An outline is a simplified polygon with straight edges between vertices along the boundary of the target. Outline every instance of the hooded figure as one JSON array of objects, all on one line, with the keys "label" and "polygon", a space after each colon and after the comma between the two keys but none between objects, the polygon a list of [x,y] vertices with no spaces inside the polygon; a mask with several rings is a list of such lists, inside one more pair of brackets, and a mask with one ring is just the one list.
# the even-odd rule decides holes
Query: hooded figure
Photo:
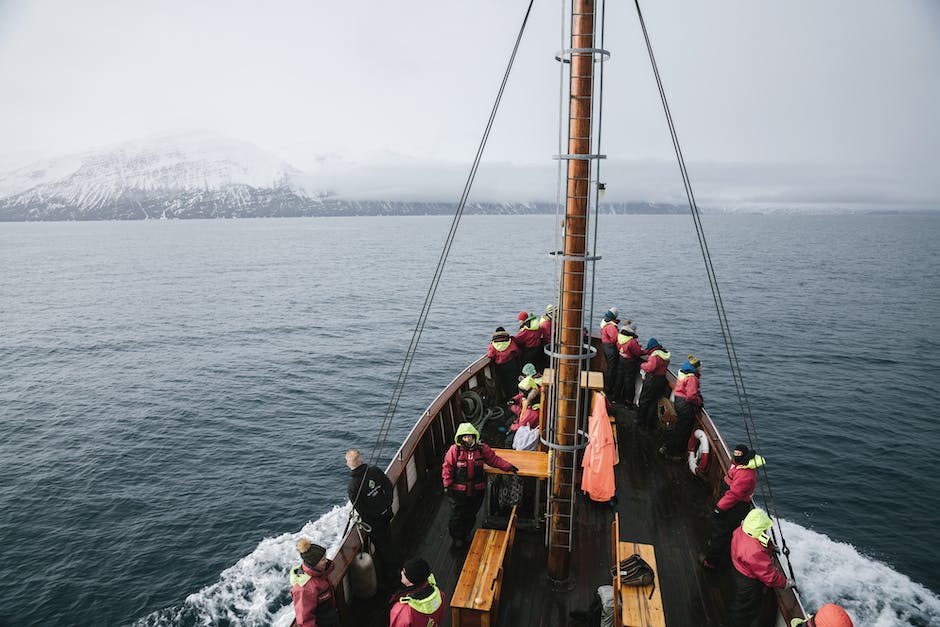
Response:
[{"label": "hooded figure", "polygon": [[618,376],[619,354],[617,348],[617,338],[619,331],[618,309],[612,306],[605,314],[600,326],[600,334],[606,365],[604,376],[604,388],[608,398],[613,398]]},{"label": "hooded figure", "polygon": [[550,364],[550,358],[545,352],[545,348],[550,346],[552,341],[554,317],[556,309],[553,304],[546,305],[545,314],[540,318],[539,322],[541,337],[541,349],[542,351],[540,356],[542,369]]},{"label": "hooded figure", "polygon": [[520,362],[525,364],[530,363],[537,365],[541,365],[542,361],[541,355],[543,355],[541,348],[542,344],[542,334],[538,316],[528,314],[527,312],[520,312],[518,317],[520,322],[518,331],[515,337],[515,341],[519,346],[521,351]]},{"label": "hooded figure", "polygon": [[334,627],[339,625],[339,617],[335,606],[334,591],[329,579],[333,566],[332,561],[326,558],[326,548],[311,542],[308,538],[300,538],[296,545],[302,559],[302,564],[290,570],[291,593],[298,627]]},{"label": "hooded figure", "polygon": [[670,354],[654,337],[649,339],[645,352],[648,356],[647,360],[639,366],[644,374],[636,420],[638,425],[645,429],[651,429],[655,426],[657,418],[657,407],[660,399],[668,395],[668,384],[666,378],[666,374],[670,360]]},{"label": "hooded figure", "polygon": [[689,354],[688,360],[684,363],[679,372],[674,390],[676,421],[674,428],[666,437],[660,452],[671,459],[685,455],[687,443],[694,429],[696,420],[703,403],[700,391],[700,371],[701,361]]},{"label": "hooded figure", "polygon": [[401,582],[404,588],[393,596],[391,602],[389,627],[429,627],[443,624],[446,612],[446,598],[439,588],[427,562],[421,558],[413,558],[405,563],[401,571]]},{"label": "hooded figure", "polygon": [[746,444],[737,444],[733,450],[731,467],[724,477],[723,482],[724,491],[713,509],[712,522],[712,537],[703,564],[707,568],[714,568],[727,562],[728,555],[728,546],[732,532],[741,522],[751,509],[751,499],[757,483],[757,469],[765,464],[764,458],[750,450]]},{"label": "hooded figure", "polygon": [[741,525],[734,532],[731,544],[731,557],[734,568],[735,596],[729,611],[728,624],[737,627],[749,627],[759,613],[764,596],[768,589],[783,588],[787,583],[787,578],[773,562],[773,548],[768,531],[772,526],[772,521],[762,509],[753,509],[745,518]]},{"label": "hooded figure", "polygon": [[497,327],[491,338],[487,351],[487,355],[494,365],[499,397],[501,401],[506,401],[514,395],[520,366],[519,367],[520,347],[503,327]]},{"label": "hooded figure", "polygon": [[450,498],[452,511],[449,526],[449,531],[455,547],[461,548],[470,540],[477,513],[482,503],[486,485],[484,463],[507,472],[517,473],[518,468],[496,455],[488,445],[480,442],[480,434],[472,424],[464,422],[459,425],[454,438],[455,442],[446,452],[442,466],[442,479],[444,488]]},{"label": "hooded figure", "polygon": [[617,346],[619,357],[617,375],[617,383],[615,387],[613,400],[618,401],[629,407],[634,406],[636,394],[636,378],[639,371],[640,360],[644,353],[639,343],[635,325],[627,321],[621,329],[617,338]]}]

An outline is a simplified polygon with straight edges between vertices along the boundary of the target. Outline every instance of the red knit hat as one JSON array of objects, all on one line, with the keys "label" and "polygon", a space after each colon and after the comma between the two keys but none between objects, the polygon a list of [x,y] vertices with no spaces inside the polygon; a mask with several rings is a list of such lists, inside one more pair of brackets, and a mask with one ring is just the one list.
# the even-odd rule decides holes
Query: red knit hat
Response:
[{"label": "red knit hat", "polygon": [[522,311],[518,314],[517,319],[520,321],[524,321],[528,319],[529,315],[526,311]]}]

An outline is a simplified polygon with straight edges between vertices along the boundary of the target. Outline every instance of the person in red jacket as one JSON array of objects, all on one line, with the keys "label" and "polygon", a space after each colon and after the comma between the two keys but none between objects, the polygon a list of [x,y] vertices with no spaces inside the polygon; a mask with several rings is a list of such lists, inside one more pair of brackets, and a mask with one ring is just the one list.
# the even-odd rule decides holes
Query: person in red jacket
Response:
[{"label": "person in red jacket", "polygon": [[778,589],[787,586],[787,578],[773,562],[773,546],[767,532],[772,526],[772,521],[762,509],[754,509],[745,518],[741,525],[734,531],[731,546],[731,557],[734,569],[735,597],[729,609],[727,624],[731,627],[750,627],[759,613],[764,596],[768,589]]},{"label": "person in red jacket", "polygon": [[498,402],[504,402],[512,398],[516,391],[520,366],[519,358],[520,354],[519,346],[503,327],[497,327],[491,338],[491,342],[488,347],[487,354],[494,364],[498,391],[497,389]]},{"label": "person in red jacket", "polygon": [[639,371],[641,357],[645,354],[639,343],[635,325],[628,320],[621,329],[618,335],[617,342],[619,357],[617,375],[618,379],[612,401],[621,402],[628,407],[635,407],[636,385],[636,378]]},{"label": "person in red jacket", "polygon": [[542,363],[541,354],[542,334],[539,322],[538,316],[528,314],[524,311],[518,314],[519,328],[514,339],[521,349],[520,363],[525,364],[531,363],[541,370],[538,366]]},{"label": "person in red jacket", "polygon": [[666,375],[671,354],[654,338],[650,338],[644,351],[648,356],[646,361],[639,366],[643,374],[643,380],[636,420],[637,424],[644,429],[653,429],[657,419],[657,409],[659,400],[668,394],[668,386]]},{"label": "person in red jacket", "polygon": [[687,360],[680,369],[674,389],[676,420],[674,427],[664,438],[663,445],[660,450],[661,454],[675,461],[681,461],[687,449],[687,445],[703,402],[700,392],[700,372],[701,362],[690,354]]},{"label": "person in red jacket", "polygon": [[540,400],[534,400],[531,405],[527,403],[522,410],[518,419],[511,424],[510,431],[514,432],[523,426],[534,428],[538,427],[540,414]]},{"label": "person in red jacket", "polygon": [[728,558],[728,547],[733,530],[738,526],[751,509],[751,499],[757,484],[757,468],[765,464],[764,458],[756,454],[743,444],[737,444],[733,450],[731,467],[724,477],[724,491],[714,507],[712,517],[712,537],[702,563],[706,568],[713,569],[726,563]]},{"label": "person in red jacket", "polygon": [[552,344],[553,325],[555,313],[555,308],[553,304],[546,305],[545,314],[540,318],[539,322],[541,337],[541,364],[536,364],[543,366],[539,369],[544,371],[544,368],[550,365],[550,358],[545,352],[545,348]]},{"label": "person in red jacket", "polygon": [[496,455],[490,447],[480,441],[480,434],[471,423],[461,423],[455,434],[455,444],[451,446],[445,454],[442,466],[442,474],[443,486],[451,500],[451,517],[449,523],[449,531],[455,548],[461,548],[470,540],[477,513],[482,504],[486,485],[484,463],[508,472],[516,473],[518,468]]},{"label": "person in red jacket", "polygon": [[291,593],[294,606],[297,627],[335,627],[340,624],[334,597],[334,590],[329,578],[333,568],[332,561],[326,558],[326,551],[324,547],[313,543],[308,538],[300,538],[296,545],[303,563],[290,571]]},{"label": "person in red jacket", "polygon": [[405,587],[391,598],[391,603],[389,627],[438,627],[443,624],[446,612],[446,598],[438,586],[427,562],[421,558],[413,558],[405,563],[401,573],[401,583]]},{"label": "person in red jacket", "polygon": [[619,331],[619,322],[617,307],[611,307],[605,314],[600,326],[600,333],[603,350],[606,362],[606,367],[604,375],[604,382],[605,392],[609,398],[613,398],[613,393],[617,380],[619,355],[617,349],[617,338]]}]

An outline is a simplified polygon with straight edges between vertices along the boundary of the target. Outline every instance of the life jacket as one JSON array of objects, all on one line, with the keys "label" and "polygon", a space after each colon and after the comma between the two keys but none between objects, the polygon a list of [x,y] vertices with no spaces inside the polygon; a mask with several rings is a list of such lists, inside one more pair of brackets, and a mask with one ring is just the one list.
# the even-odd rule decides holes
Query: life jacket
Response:
[{"label": "life jacket", "polygon": [[430,615],[437,611],[441,606],[443,602],[442,595],[433,574],[428,577],[428,584],[432,587],[433,591],[430,595],[424,598],[418,599],[408,596],[403,596],[399,598],[399,603],[407,604],[410,608],[422,614]]},{"label": "life jacket", "polygon": [[523,393],[527,393],[532,389],[540,387],[542,383],[542,379],[541,376],[528,376],[519,381],[518,387]]},{"label": "life jacket", "polygon": [[486,485],[486,478],[484,468],[484,460],[480,446],[476,444],[468,449],[462,445],[458,445],[455,482],[455,487],[459,490],[484,490]]},{"label": "life jacket", "polygon": [[511,343],[511,339],[508,339],[504,341],[492,341],[491,343],[497,351],[502,352],[508,349]]},{"label": "life jacket", "polygon": [[[332,563],[319,579],[312,583],[313,575],[305,571],[302,564],[290,570],[290,580],[292,587],[296,586],[303,597],[308,598],[315,594],[317,599],[316,606],[313,612],[318,626],[329,627],[339,626],[339,616],[336,607],[333,588],[329,581],[329,573],[332,568]],[[295,597],[295,604],[299,601]],[[292,588],[292,598],[294,593]]]}]

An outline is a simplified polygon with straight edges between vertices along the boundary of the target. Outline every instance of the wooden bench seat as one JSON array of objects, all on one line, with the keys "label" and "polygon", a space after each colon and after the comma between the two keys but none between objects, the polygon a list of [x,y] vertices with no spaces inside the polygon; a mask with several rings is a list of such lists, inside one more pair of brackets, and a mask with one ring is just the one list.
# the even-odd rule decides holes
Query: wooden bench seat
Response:
[{"label": "wooden bench seat", "polygon": [[654,583],[646,586],[622,586],[620,582],[619,569],[613,577],[615,627],[665,627],[665,618],[659,584],[660,580],[655,558],[655,551],[653,545],[620,541],[619,514],[615,514],[612,530],[612,551],[615,568],[623,560],[636,553],[651,566],[655,574]]},{"label": "wooden bench seat", "polygon": [[513,507],[506,530],[480,529],[476,531],[465,561],[451,601],[453,627],[469,627],[473,626],[488,627],[495,624],[504,568],[514,540],[516,520],[516,507]]}]

